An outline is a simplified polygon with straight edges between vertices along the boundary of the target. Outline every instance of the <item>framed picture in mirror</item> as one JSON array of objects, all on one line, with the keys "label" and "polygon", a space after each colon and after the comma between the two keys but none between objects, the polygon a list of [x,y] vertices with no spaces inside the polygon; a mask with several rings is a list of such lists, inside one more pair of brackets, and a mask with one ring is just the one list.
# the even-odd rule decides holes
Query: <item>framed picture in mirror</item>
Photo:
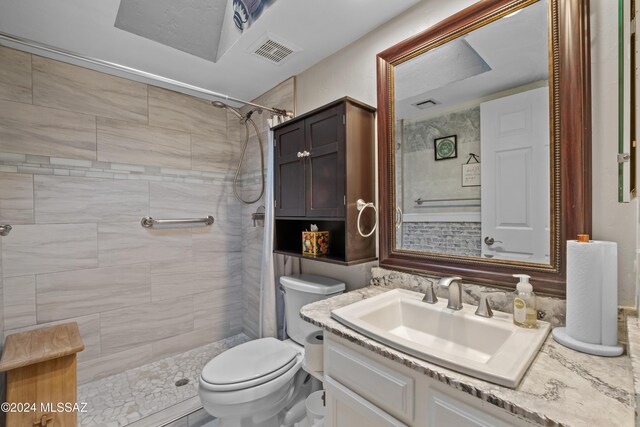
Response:
[{"label": "framed picture in mirror", "polygon": [[457,158],[457,135],[451,135],[434,139],[435,155],[435,161]]}]

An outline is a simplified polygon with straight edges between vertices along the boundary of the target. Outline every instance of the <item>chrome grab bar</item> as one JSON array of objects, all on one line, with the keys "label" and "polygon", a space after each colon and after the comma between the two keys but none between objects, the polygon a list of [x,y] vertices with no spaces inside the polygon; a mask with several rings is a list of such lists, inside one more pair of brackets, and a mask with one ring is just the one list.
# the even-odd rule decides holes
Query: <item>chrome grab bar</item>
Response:
[{"label": "chrome grab bar", "polygon": [[12,230],[12,226],[7,224],[3,224],[5,225],[0,225],[0,236],[7,236],[10,232]]},{"label": "chrome grab bar", "polygon": [[174,219],[155,219],[148,216],[144,216],[141,221],[141,225],[146,228],[151,228],[157,225],[165,225],[169,226],[176,225],[196,225],[209,226],[214,223],[214,216],[209,216],[205,218]]}]

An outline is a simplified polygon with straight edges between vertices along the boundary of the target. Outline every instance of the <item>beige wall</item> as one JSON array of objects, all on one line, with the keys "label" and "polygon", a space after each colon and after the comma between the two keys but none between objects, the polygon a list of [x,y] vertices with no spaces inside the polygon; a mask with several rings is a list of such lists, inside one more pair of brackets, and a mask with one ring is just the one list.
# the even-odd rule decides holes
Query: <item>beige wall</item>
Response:
[{"label": "beige wall", "polygon": [[[634,264],[636,256],[637,214],[637,201],[625,205],[616,203],[617,169],[615,158],[617,149],[617,70],[616,31],[610,30],[617,27],[616,8],[603,1],[591,1],[592,52],[593,128],[593,201],[594,238],[615,241],[619,244],[619,302],[625,305],[635,305],[636,273]],[[376,76],[375,59],[377,53],[410,36],[429,27],[450,15],[472,4],[476,0],[454,0],[446,2],[435,0],[425,0],[401,15],[303,72],[297,78],[297,106],[299,114],[346,95],[376,106]],[[348,269],[349,273],[332,270],[334,276],[365,284],[367,280],[366,271]],[[322,270],[305,259],[302,270]]]},{"label": "beige wall", "polygon": [[[1,240],[3,314],[0,318],[5,335],[37,326],[77,320],[87,349],[79,355],[79,378],[83,382],[133,367],[241,332],[243,311],[241,280],[241,207],[231,194],[232,165],[239,154],[240,124],[224,111],[196,98],[5,48],[0,48],[0,223],[11,223],[13,231]],[[140,227],[140,218],[146,215],[163,218],[215,216],[213,227],[194,229],[149,230]]]}]

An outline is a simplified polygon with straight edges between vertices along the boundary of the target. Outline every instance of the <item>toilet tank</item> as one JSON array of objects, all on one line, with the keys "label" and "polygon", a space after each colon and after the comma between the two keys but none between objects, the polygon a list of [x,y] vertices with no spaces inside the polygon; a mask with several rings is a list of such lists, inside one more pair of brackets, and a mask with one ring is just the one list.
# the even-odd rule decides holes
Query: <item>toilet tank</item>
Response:
[{"label": "toilet tank", "polygon": [[294,341],[303,346],[307,335],[320,328],[307,322],[302,319],[299,314],[301,308],[306,305],[344,292],[346,285],[342,282],[328,277],[306,274],[295,274],[297,275],[283,276],[279,280],[284,289],[285,315],[285,323],[287,335]]}]

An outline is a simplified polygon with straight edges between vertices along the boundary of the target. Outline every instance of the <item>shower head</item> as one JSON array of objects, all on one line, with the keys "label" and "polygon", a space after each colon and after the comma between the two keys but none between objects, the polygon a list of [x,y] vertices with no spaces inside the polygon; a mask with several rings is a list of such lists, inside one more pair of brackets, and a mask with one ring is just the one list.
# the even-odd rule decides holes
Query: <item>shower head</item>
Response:
[{"label": "shower head", "polygon": [[243,115],[235,108],[228,105],[220,101],[212,101],[212,104],[214,107],[226,109],[230,111],[236,115],[240,120],[244,119]]}]

